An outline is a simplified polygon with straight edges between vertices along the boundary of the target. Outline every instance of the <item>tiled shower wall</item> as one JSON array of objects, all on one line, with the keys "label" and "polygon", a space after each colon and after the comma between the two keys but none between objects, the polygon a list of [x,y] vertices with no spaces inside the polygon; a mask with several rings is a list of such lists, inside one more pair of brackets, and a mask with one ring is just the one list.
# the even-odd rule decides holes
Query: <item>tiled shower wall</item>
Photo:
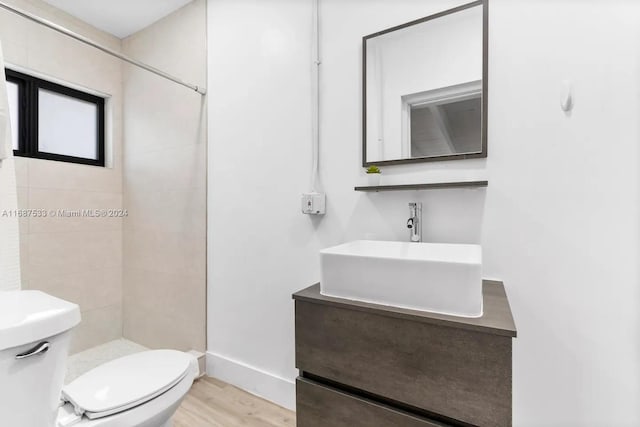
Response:
[{"label": "tiled shower wall", "polygon": [[[2,152],[0,162],[0,235],[2,239],[0,243],[0,291],[18,290],[21,286],[20,280],[19,243],[19,223],[17,217],[5,214],[17,209],[17,190],[15,172],[15,162],[9,152],[11,145],[11,131],[5,126],[8,106],[6,98],[6,92],[4,87],[0,87],[0,111],[0,118],[3,122],[0,128],[0,152]],[[0,40],[0,68],[4,63],[4,57]]]},{"label": "tiled shower wall", "polygon": [[[205,99],[195,92],[146,72],[129,66],[124,68],[124,86],[125,128],[124,203],[130,214],[124,221],[124,337],[151,348],[165,347],[205,351],[206,303],[206,125]],[[123,52],[192,83],[204,86],[206,82],[207,53],[206,48],[206,1],[197,0],[123,41]]]},{"label": "tiled shower wall", "polygon": [[[122,207],[122,107],[122,70],[120,61],[48,29],[3,10],[0,13],[0,39],[3,45],[7,65],[14,65],[43,76],[109,94],[108,107],[110,130],[108,155],[110,166],[106,168],[25,158],[15,158],[19,208],[25,209],[86,209],[109,208],[117,209]],[[122,332],[122,219],[71,219],[31,218],[20,221],[22,289],[38,289],[79,304],[82,312],[82,321],[74,333],[72,353],[120,337]],[[9,3],[62,25],[117,50],[121,44],[120,40],[104,33],[40,1],[13,0]]]},{"label": "tiled shower wall", "polygon": [[[43,77],[109,94],[107,127],[108,133],[107,168],[25,158],[15,159],[19,209],[127,209],[130,216],[125,219],[65,218],[33,218],[20,221],[20,248],[23,289],[37,289],[79,304],[82,312],[82,323],[74,330],[73,353],[125,336],[150,348],[205,349],[206,150],[205,101],[198,94],[147,72],[123,66],[120,60],[8,12],[0,9],[0,35],[7,63]],[[123,41],[102,32],[38,0],[10,0],[9,3],[75,31],[111,48],[128,54],[189,81],[204,85],[206,81],[206,2],[198,0]]]}]

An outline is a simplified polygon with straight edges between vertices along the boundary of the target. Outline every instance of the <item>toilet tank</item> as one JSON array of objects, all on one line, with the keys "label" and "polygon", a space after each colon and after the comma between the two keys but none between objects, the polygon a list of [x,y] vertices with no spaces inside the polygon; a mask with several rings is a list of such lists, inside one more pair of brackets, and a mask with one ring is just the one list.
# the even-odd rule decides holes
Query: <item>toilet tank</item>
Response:
[{"label": "toilet tank", "polygon": [[66,363],[71,335],[71,329],[80,322],[80,311],[77,305],[54,297],[39,291],[9,291],[0,293],[0,425],[15,427],[55,427],[58,405],[66,371]]}]

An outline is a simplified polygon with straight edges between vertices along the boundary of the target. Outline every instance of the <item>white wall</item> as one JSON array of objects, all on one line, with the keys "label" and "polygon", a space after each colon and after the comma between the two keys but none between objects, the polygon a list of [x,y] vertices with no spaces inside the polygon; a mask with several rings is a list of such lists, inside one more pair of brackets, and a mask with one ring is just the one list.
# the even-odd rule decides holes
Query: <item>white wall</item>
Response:
[{"label": "white wall", "polygon": [[[314,229],[323,225],[299,214],[299,196],[307,187],[310,158],[310,37],[311,11],[309,2],[216,0],[209,2],[209,177],[208,200],[209,207],[208,272],[208,348],[216,363],[208,366],[208,373],[238,383],[238,376],[246,380],[240,384],[259,394],[279,397],[291,406],[291,382],[295,375],[293,356],[293,307],[290,296],[293,291],[317,279],[317,269],[314,255],[320,246]],[[269,375],[286,378],[286,381],[272,380]],[[259,374],[260,369],[267,370],[267,375]],[[244,370],[242,364],[251,365]]]},{"label": "white wall", "polygon": [[[639,74],[640,5],[622,0],[610,2],[559,2],[552,7],[544,1],[509,2],[505,0],[492,2],[488,169],[491,188],[488,192],[483,233],[487,273],[506,282],[519,331],[514,350],[514,413],[516,425],[613,426],[640,426],[640,331],[638,314],[640,310],[638,221],[639,217]],[[560,82],[567,78],[574,81],[576,109],[568,117],[559,109]]]},{"label": "white wall", "polygon": [[[322,0],[322,183],[328,194],[328,212],[324,219],[307,218],[298,213],[299,193],[307,189],[310,165],[309,94],[310,2],[270,1],[268,7],[257,1],[209,0],[210,74],[210,97],[209,266],[209,372],[284,404],[292,404],[294,369],[292,292],[318,281],[317,252],[320,248],[356,238],[406,239],[407,202],[423,201],[426,241],[482,242],[485,256],[485,277],[504,279],[520,333],[514,344],[514,426],[631,426],[640,424],[639,320],[640,302],[637,261],[639,254],[638,118],[640,114],[638,50],[640,7],[629,2],[560,2],[492,0],[490,17],[489,158],[383,169],[383,182],[391,183],[480,178],[489,178],[489,189],[367,194],[353,192],[353,185],[364,181],[361,164],[360,36],[446,8],[452,2],[337,0]],[[576,109],[567,116],[559,108],[559,83],[567,77],[575,81]]]}]

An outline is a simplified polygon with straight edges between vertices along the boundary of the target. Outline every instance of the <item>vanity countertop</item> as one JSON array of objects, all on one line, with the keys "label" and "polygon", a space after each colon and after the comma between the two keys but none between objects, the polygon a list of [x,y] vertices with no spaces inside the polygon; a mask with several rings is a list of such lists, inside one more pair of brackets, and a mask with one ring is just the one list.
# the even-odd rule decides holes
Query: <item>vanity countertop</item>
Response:
[{"label": "vanity countertop", "polygon": [[478,318],[468,318],[407,309],[346,299],[325,296],[320,293],[320,284],[317,283],[292,295],[294,300],[302,301],[373,313],[386,316],[405,319],[444,326],[453,327],[491,334],[509,337],[517,337],[517,332],[503,283],[498,281],[483,280],[483,315]]}]

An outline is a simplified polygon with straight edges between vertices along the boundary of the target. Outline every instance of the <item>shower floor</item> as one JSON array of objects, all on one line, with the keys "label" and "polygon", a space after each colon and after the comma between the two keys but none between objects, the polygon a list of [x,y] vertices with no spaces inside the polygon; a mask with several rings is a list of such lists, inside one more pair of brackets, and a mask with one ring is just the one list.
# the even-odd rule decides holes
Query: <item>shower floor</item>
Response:
[{"label": "shower floor", "polygon": [[67,371],[65,379],[65,385],[92,369],[112,360],[125,356],[147,350],[147,348],[134,342],[124,339],[118,339],[86,350],[75,354],[69,357],[67,361]]}]

